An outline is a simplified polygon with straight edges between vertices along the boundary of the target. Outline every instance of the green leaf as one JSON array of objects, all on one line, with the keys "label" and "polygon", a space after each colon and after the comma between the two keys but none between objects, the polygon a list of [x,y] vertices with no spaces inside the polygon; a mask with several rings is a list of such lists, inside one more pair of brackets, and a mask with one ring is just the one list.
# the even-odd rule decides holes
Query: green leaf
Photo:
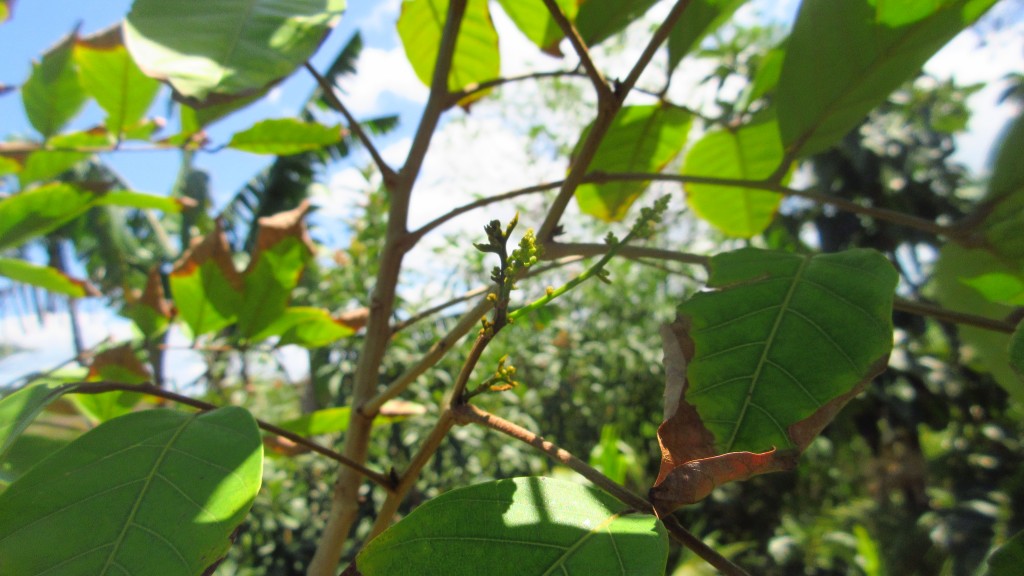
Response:
[{"label": "green leaf", "polygon": [[136,0],[124,23],[124,40],[134,60],[147,75],[166,81],[189,102],[202,105],[255,93],[289,75],[312,55],[345,8],[345,0],[181,0],[174,2],[159,0]]},{"label": "green leaf", "polygon": [[1024,277],[1019,274],[1015,275],[1002,272],[986,273],[976,277],[960,280],[965,284],[975,289],[990,302],[1014,306],[1024,306]]},{"label": "green leaf", "polygon": [[784,46],[771,49],[765,53],[751,83],[740,96],[738,104],[740,109],[748,109],[753,102],[771,92],[776,88],[785,58],[785,50]]},{"label": "green leaf", "polygon": [[993,553],[986,562],[987,568],[984,576],[1017,576],[1020,572],[1021,566],[1024,565],[1024,530],[1014,535],[997,549]]},{"label": "green leaf", "polygon": [[287,307],[262,331],[252,339],[259,341],[274,336],[280,336],[278,346],[295,344],[309,348],[317,348],[325,346],[356,333],[349,326],[333,318],[327,310],[313,307]]},{"label": "green leaf", "polygon": [[73,384],[55,381],[37,381],[0,399],[0,463],[4,460],[5,455],[17,439],[43,409],[67,391],[74,388]]},{"label": "green leaf", "polygon": [[78,41],[74,49],[74,58],[79,70],[79,76],[82,87],[92,97],[107,114],[106,127],[113,135],[121,135],[130,127],[140,122],[159,90],[160,84],[143,73],[132,59],[123,43],[122,28],[119,24]]},{"label": "green leaf", "polygon": [[[315,250],[302,219],[310,209],[309,201],[304,201],[298,208],[258,219],[257,250],[243,276],[244,287],[243,300],[238,313],[238,333],[242,338],[255,339],[284,314],[293,289],[297,286],[302,272]],[[314,329],[306,334],[312,337],[323,336]],[[298,337],[298,330],[293,330],[291,336]]]},{"label": "green leaf", "polygon": [[37,265],[23,260],[0,257],[0,275],[22,283],[39,287],[54,293],[64,294],[76,298],[87,296],[95,296],[99,294],[87,281],[73,278],[53,267]]},{"label": "green leaf", "polygon": [[[44,148],[31,153],[28,157],[22,170],[18,175],[19,181],[23,187],[33,182],[52,179],[90,157],[92,153],[89,149],[110,147],[112,143],[108,133],[104,129],[56,135],[52,137]],[[80,152],[75,149],[85,150]]]},{"label": "green leaf", "polygon": [[181,317],[188,325],[195,336],[214,332],[235,322],[242,303],[242,280],[233,263],[226,236],[218,219],[214,231],[200,239],[196,239],[175,265],[169,280],[173,300]]},{"label": "green leaf", "polygon": [[991,250],[1001,256],[1024,266],[1024,236],[1020,232],[1024,227],[1024,168],[1020,160],[1020,152],[1024,147],[1024,115],[1020,115],[1009,127],[1001,140],[993,166],[993,170],[985,203],[982,209],[988,211],[981,225],[986,240]]},{"label": "green leaf", "polygon": [[698,293],[680,307],[680,313],[690,320],[695,353],[688,366],[686,401],[695,407],[720,452],[800,447],[804,439],[794,439],[790,427],[812,416],[832,400],[860,387],[883,368],[892,346],[892,302],[898,274],[880,253],[865,249],[810,256],[752,249],[744,249],[712,257],[708,285],[717,291]]},{"label": "green leaf", "polygon": [[701,40],[710,32],[718,28],[727,21],[746,0],[691,0],[685,9],[680,19],[671,31],[668,40],[669,66],[670,71],[674,69],[684,57],[700,44]]},{"label": "green leaf", "polygon": [[170,213],[180,213],[188,204],[180,198],[174,198],[127,190],[117,190],[106,193],[97,199],[96,206],[116,206],[146,210],[152,209]]},{"label": "green leaf", "polygon": [[163,280],[159,267],[155,266],[148,272],[146,284],[142,292],[136,296],[134,291],[129,292],[126,304],[121,314],[133,321],[145,338],[152,340],[165,332],[174,313],[171,303],[166,299],[163,284]]},{"label": "green leaf", "polygon": [[291,118],[260,121],[248,129],[233,135],[227,146],[240,150],[259,154],[288,155],[319,149],[339,142],[343,134],[339,126],[326,126]]},{"label": "green leaf", "polygon": [[86,212],[94,203],[96,195],[66,183],[51,183],[29,189],[0,200],[0,249],[14,247],[33,237],[47,233],[53,230]]},{"label": "green leaf", "polygon": [[[351,409],[348,405],[317,410],[277,424],[280,427],[300,435],[307,437],[345,432],[349,425]],[[374,426],[403,420],[411,416],[421,415],[426,412],[426,408],[420,404],[404,401],[388,401],[383,404],[374,422]]]},{"label": "green leaf", "polygon": [[[1019,266],[1009,263],[985,249],[968,249],[953,243],[948,243],[941,249],[933,276],[933,284],[937,299],[942,306],[950,310],[1001,320],[1013,313],[1013,307],[991,302],[975,289],[963,281],[989,274],[1003,274],[1020,277],[1021,271]],[[1010,368],[1009,347],[1009,335],[964,325],[957,326],[961,347],[961,352],[964,362],[975,369],[990,372],[998,384],[1002,387],[1018,402],[1024,403],[1024,384]]]},{"label": "green leaf", "polygon": [[153,410],[129,414],[98,426],[30,470],[0,495],[0,554],[5,572],[13,574],[38,574],[49,573],[102,575],[143,574],[150,576],[198,575],[224,555],[230,544],[230,535],[247,514],[261,483],[263,445],[253,416],[240,407],[228,407],[196,415],[166,410]]},{"label": "green leaf", "polygon": [[[519,0],[499,0],[502,9],[523,33],[543,51],[554,56],[562,56],[558,45],[565,36],[561,29],[554,20],[546,6],[541,2],[523,2]],[[575,20],[578,9],[576,0],[556,0],[557,5],[566,16],[570,22]]]},{"label": "green leaf", "polygon": [[1010,366],[1021,380],[1024,381],[1024,322],[1018,324],[1010,340],[1009,348]]},{"label": "green leaf", "polygon": [[972,23],[993,4],[996,0],[945,0],[935,3],[880,2],[873,0],[853,0],[837,3],[830,0],[806,0],[802,4],[788,42],[787,54],[780,76],[777,95],[779,127],[787,152],[792,155],[809,155],[825,150],[861,122],[872,108],[883,102],[887,95],[916,73],[932,55],[961,30]]},{"label": "green leaf", "polygon": [[580,5],[575,24],[578,31],[585,44],[592,47],[626,28],[628,24],[639,18],[658,1],[656,0],[586,0]]},{"label": "green leaf", "polygon": [[[752,180],[761,180],[769,177],[778,169],[784,154],[778,134],[777,123],[773,121],[744,126],[736,130],[720,130],[708,133],[692,147],[687,154],[682,173],[687,176],[700,176]],[[696,214],[727,234],[748,238],[764,231],[771,223],[782,199],[781,195],[769,191],[732,186],[721,186],[693,183],[686,183],[687,202]]]},{"label": "green leaf", "polygon": [[845,404],[885,368],[892,345],[892,302],[898,274],[885,257],[867,248],[813,256],[748,248],[712,257],[708,286],[717,290],[696,294],[679,307],[679,319],[662,332],[665,341],[666,397],[665,420],[657,431],[664,460],[650,496],[657,510],[665,513],[707,497],[718,485],[765,473],[794,468],[797,457]]},{"label": "green leaf", "polygon": [[357,569],[366,576],[405,574],[415,565],[415,574],[456,576],[481,574],[481,566],[494,567],[503,574],[516,575],[569,574],[607,574],[612,566],[612,572],[639,576],[664,574],[668,549],[666,531],[657,518],[632,512],[629,507],[598,490],[575,483],[546,478],[528,477],[484,483],[450,491],[422,505],[397,524],[367,544],[357,557]]},{"label": "green leaf", "polygon": [[[497,32],[494,28],[487,0],[469,0],[456,43],[448,84],[449,91],[456,92],[476,83],[497,78],[500,74],[500,61]],[[408,59],[418,78],[426,85],[430,86],[449,4],[447,0],[404,0],[397,26],[398,32]],[[470,100],[477,99],[483,96],[483,92],[474,95]]]},{"label": "green leaf", "polygon": [[[611,124],[594,157],[590,167],[591,171],[612,173],[621,172],[657,172],[664,168],[682,149],[691,124],[691,117],[688,112],[671,106],[652,105],[648,106],[630,106],[622,108]],[[576,198],[582,212],[607,221],[621,220],[632,204],[647,187],[650,182],[640,181],[624,181],[601,184],[583,184],[576,190]],[[588,126],[581,136],[577,149],[586,139],[592,127]]]},{"label": "green leaf", "polygon": [[28,119],[34,128],[47,138],[59,132],[78,112],[85,103],[87,96],[80,83],[73,59],[73,49],[77,36],[77,31],[64,38],[55,46],[44,53],[40,62],[33,64],[32,72],[29,78],[22,87],[22,100]]}]

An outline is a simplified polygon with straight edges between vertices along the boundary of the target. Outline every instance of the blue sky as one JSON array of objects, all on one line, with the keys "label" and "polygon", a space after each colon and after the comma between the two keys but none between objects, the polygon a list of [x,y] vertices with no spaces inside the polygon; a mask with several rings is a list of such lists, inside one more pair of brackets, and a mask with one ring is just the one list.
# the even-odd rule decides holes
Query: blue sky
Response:
[{"label": "blue sky", "polygon": [[[416,226],[473,197],[498,193],[564,176],[565,160],[530,153],[524,127],[540,123],[562,128],[559,137],[571,143],[591,115],[591,103],[579,102],[578,110],[562,111],[552,118],[531,84],[510,85],[499,100],[477,103],[470,114],[452,111],[436,135],[413,197],[411,225]],[[402,161],[427,92],[408,66],[394,30],[401,0],[355,1],[313,59],[316,68],[323,70],[358,28],[366,43],[355,80],[343,86],[345,102],[358,117],[397,113],[402,117],[398,131],[376,141],[386,159],[396,168]],[[1024,71],[1024,29],[1021,0],[1005,0],[995,9],[1004,26],[983,25],[982,34],[966,31],[929,63],[926,69],[941,77],[955,76],[961,83],[984,82],[987,86],[969,100],[974,114],[969,133],[960,137],[957,158],[979,173],[999,130],[1015,112],[1010,106],[997,106],[995,100],[1005,85],[1000,79],[1009,71]],[[12,20],[0,25],[0,84],[19,85],[29,76],[31,62],[81,22],[81,33],[89,34],[119,21],[130,8],[131,0],[18,0]],[[70,332],[61,314],[47,320],[46,326],[0,311],[0,342],[14,342],[32,351],[0,360],[0,386],[26,370],[45,369],[71,356]],[[214,146],[225,142],[235,133],[262,119],[292,116],[313,88],[313,80],[301,70],[277,86],[266,99],[215,124],[209,131]],[[319,221],[326,224],[313,234],[318,240],[339,240],[335,218],[346,215],[367,185],[360,171],[369,158],[360,151],[347,163],[332,168],[315,200],[320,206]],[[177,152],[119,152],[105,157],[137,190],[162,194],[169,192],[179,166]],[[197,163],[210,172],[215,202],[223,203],[272,158],[227,150],[199,155]],[[560,61],[541,54],[496,9],[494,17],[501,42],[503,75],[574,67],[573,58]],[[87,346],[109,337],[120,340],[130,337],[130,327],[95,300],[84,301]],[[407,259],[413,272],[402,277],[424,298],[438,297],[433,285],[423,281],[441,267],[433,250],[444,242],[434,236]],[[0,97],[0,136],[34,134],[25,117],[18,91]],[[671,99],[699,106],[706,94],[681,92],[708,71],[708,63],[685,63],[672,85]],[[749,22],[767,15],[780,21],[791,17],[797,0],[753,0],[736,16]],[[480,222],[493,218],[507,220],[515,210],[513,206],[495,206],[453,222],[443,230],[452,233],[479,233]],[[613,75],[636,56],[628,47],[622,50],[595,49],[595,59]],[[70,128],[86,128],[102,121],[103,114],[93,103]],[[166,115],[166,91],[151,111],[154,116]],[[195,365],[195,359],[168,359],[169,366]],[[660,4],[649,15],[652,22],[665,12]],[[179,382],[188,382],[196,374],[179,374]],[[647,33],[649,22],[637,26],[638,33]],[[173,120],[164,135],[174,134]],[[416,265],[434,270],[416,271]]]}]

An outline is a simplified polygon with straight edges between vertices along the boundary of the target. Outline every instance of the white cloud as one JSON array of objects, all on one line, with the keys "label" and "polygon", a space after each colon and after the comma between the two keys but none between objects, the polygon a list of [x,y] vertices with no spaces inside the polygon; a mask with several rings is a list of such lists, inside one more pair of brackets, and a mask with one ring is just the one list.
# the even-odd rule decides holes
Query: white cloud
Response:
[{"label": "white cloud", "polygon": [[361,116],[393,112],[402,101],[417,104],[425,104],[429,91],[416,76],[403,50],[400,46],[386,50],[370,47],[365,48],[360,55],[358,66],[359,73],[356,77],[341,83],[344,102],[354,115]]}]

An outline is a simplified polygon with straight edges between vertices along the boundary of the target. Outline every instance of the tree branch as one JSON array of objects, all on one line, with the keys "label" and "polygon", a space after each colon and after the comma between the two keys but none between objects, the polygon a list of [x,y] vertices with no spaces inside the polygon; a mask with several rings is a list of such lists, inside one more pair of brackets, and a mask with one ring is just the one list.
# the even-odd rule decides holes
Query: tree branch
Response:
[{"label": "tree branch", "polygon": [[[215,410],[221,407],[217,405],[172,392],[151,384],[129,384],[106,381],[82,382],[74,384],[75,388],[68,393],[87,394],[99,394],[115,391],[133,392],[158,397],[205,411]],[[371,470],[363,465],[300,435],[259,419],[255,419],[260,429],[287,439],[350,468],[390,491],[395,487],[392,479],[381,473]]]},{"label": "tree branch", "polygon": [[633,88],[641,75],[657,51],[666,40],[688,6],[690,0],[678,0],[658,27],[639,58],[624,81],[617,87],[616,93],[621,103]]},{"label": "tree branch", "polygon": [[477,83],[449,95],[449,100],[448,105],[453,106],[467,97],[506,84],[529,80],[557,77],[565,77],[588,78],[586,74],[577,70],[559,70],[555,71],[549,71],[529,73],[515,76],[505,77],[501,77],[486,81]]},{"label": "tree branch", "polygon": [[[548,441],[536,434],[509,421],[469,404],[451,407],[456,424],[463,425],[471,423],[479,424],[534,447],[544,453],[557,462],[567,466],[589,480],[595,485],[627,505],[642,513],[653,514],[653,508],[647,499],[615,482],[571,453]],[[662,520],[674,538],[724,574],[731,576],[749,576],[746,572],[708,546],[678,523],[674,516],[670,516]]]},{"label": "tree branch", "polygon": [[1016,330],[1016,325],[1008,321],[992,319],[987,317],[953,311],[926,303],[912,301],[897,297],[894,302],[894,309],[899,310],[949,323],[968,325],[992,331],[1011,334]]},{"label": "tree branch", "polygon": [[555,0],[543,0],[556,23],[569,40],[580,60],[581,64],[592,83],[597,93],[599,103],[610,100],[614,95],[606,80],[591,58],[588,48],[574,26],[563,13]]},{"label": "tree branch", "polygon": [[329,104],[337,111],[343,115],[348,123],[349,127],[367,150],[381,174],[384,181],[387,182],[395,178],[396,173],[385,161],[361,125],[342,102],[335,92],[334,85],[315,70],[311,63],[307,61],[305,67],[315,79]]}]

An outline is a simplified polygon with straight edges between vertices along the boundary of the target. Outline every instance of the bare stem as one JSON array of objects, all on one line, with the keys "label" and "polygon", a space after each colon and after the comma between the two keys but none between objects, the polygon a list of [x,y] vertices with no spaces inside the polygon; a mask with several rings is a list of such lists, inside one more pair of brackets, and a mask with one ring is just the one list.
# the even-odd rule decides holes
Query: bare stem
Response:
[{"label": "bare stem", "polygon": [[[163,388],[150,384],[129,384],[105,381],[75,383],[69,393],[88,394],[99,394],[115,391],[133,392],[162,398],[204,411],[217,410],[220,406],[169,391]],[[388,490],[393,490],[394,484],[391,478],[379,472],[371,470],[363,465],[300,435],[259,419],[255,419],[259,428],[303,446],[310,450],[327,457],[357,472]]]},{"label": "bare stem", "polygon": [[[702,266],[706,268],[710,258],[707,256],[651,247],[626,245],[616,249],[619,256],[630,258],[649,258]],[[544,258],[561,258],[573,255],[585,257],[601,256],[606,254],[613,248],[606,244],[592,243],[568,243],[552,242],[545,246]]]},{"label": "bare stem", "polygon": [[1016,324],[1003,320],[998,320],[976,315],[958,312],[939,307],[934,305],[912,301],[900,298],[896,298],[894,302],[894,309],[911,313],[916,315],[933,318],[941,321],[972,326],[992,331],[1012,334],[1016,328]]},{"label": "bare stem", "polygon": [[606,79],[594,63],[590,55],[589,50],[579,33],[561,10],[555,0],[543,0],[556,23],[569,40],[574,50],[580,59],[581,64],[594,86],[599,101],[612,99],[613,94]]},{"label": "bare stem", "polygon": [[394,179],[396,173],[386,162],[380,154],[366,132],[336,94],[333,84],[315,70],[311,63],[307,61],[305,67],[315,79],[329,104],[345,117],[350,129],[356,136],[367,150],[381,174],[385,182]]}]

